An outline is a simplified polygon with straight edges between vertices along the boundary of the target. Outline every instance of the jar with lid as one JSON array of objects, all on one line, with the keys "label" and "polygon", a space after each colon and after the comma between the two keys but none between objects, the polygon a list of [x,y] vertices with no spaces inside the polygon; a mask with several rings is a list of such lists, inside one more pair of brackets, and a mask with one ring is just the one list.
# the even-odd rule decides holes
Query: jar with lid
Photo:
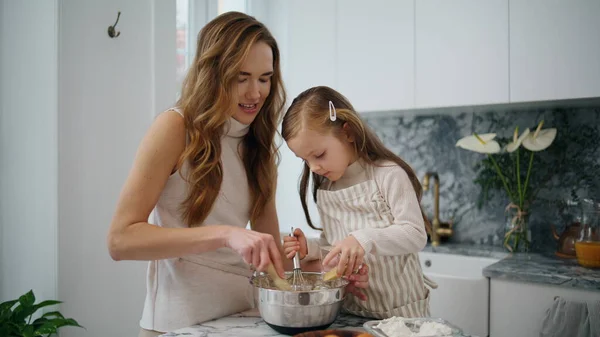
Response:
[{"label": "jar with lid", "polygon": [[576,256],[579,264],[585,267],[594,268],[600,268],[600,204],[590,199],[584,199],[582,203],[583,211],[583,216],[580,234],[578,239],[575,244]]}]

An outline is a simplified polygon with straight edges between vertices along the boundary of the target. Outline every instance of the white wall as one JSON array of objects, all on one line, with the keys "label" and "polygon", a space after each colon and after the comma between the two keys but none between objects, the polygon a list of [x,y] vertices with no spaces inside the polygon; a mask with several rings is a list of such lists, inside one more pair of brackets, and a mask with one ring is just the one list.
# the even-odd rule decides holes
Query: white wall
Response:
[{"label": "white wall", "polygon": [[[118,195],[132,163],[138,144],[157,112],[173,102],[175,94],[175,2],[124,0],[93,1],[63,0],[60,7],[59,184],[59,296],[64,302],[62,312],[77,319],[88,331],[67,327],[60,336],[137,336],[145,292],[145,278],[146,262],[115,262],[110,259],[106,246],[106,235]],[[122,33],[118,38],[110,39],[105,30],[114,23],[118,11],[122,12],[117,28]],[[154,83],[155,78],[161,78],[160,83]],[[172,78],[162,79],[170,73]]]},{"label": "white wall", "polygon": [[[278,217],[281,233],[289,233],[292,226],[300,228],[309,236],[318,236],[320,232],[313,230],[307,225],[298,194],[298,184],[303,165],[302,160],[296,157],[287,146],[283,140],[278,138],[281,145],[280,150],[281,160],[278,170],[279,176],[276,197]],[[277,41],[281,56],[281,66],[283,75],[284,85],[289,81],[289,73],[288,66],[289,52],[288,47],[291,42],[289,38],[289,16],[291,3],[287,1],[271,0],[255,0],[249,2],[248,14],[252,15],[267,26]],[[311,199],[309,203],[309,211],[313,222],[317,227],[320,223],[316,207]],[[294,98],[288,90],[286,109]]]},{"label": "white wall", "polygon": [[38,300],[55,299],[57,295],[56,257],[57,253],[57,29],[57,0],[22,1],[2,0],[0,5],[0,235],[0,301],[12,299],[32,289]]}]

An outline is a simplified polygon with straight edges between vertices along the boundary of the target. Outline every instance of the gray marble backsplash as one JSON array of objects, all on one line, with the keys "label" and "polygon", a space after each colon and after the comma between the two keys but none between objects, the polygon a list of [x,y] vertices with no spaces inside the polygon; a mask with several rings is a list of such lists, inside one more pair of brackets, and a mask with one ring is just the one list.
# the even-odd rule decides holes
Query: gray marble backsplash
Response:
[{"label": "gray marble backsplash", "polygon": [[[516,125],[521,129],[529,127],[533,132],[540,120],[544,120],[544,128],[558,128],[557,138],[549,149],[537,153],[533,173],[544,182],[538,183],[539,193],[531,208],[530,225],[532,233],[532,251],[551,253],[556,250],[556,243],[551,234],[550,225],[555,224],[560,232],[565,225],[560,213],[561,202],[574,197],[600,199],[600,161],[599,157],[600,129],[600,107],[570,108],[535,108],[517,109],[504,105],[477,112],[461,112],[455,108],[446,112],[440,109],[432,110],[431,114],[423,113],[407,115],[402,112],[371,113],[363,117],[387,146],[411,165],[421,181],[428,170],[438,172],[440,179],[440,209],[442,221],[453,220],[454,232],[451,242],[491,245],[501,245],[504,233],[505,215],[504,210],[508,203],[506,193],[502,191],[492,193],[490,200],[479,208],[478,204],[481,188],[473,181],[476,175],[475,164],[483,160],[485,155],[454,147],[457,140],[474,132],[481,133],[495,132],[500,137],[511,137]],[[433,214],[433,190],[424,193],[422,202],[428,215]]]}]

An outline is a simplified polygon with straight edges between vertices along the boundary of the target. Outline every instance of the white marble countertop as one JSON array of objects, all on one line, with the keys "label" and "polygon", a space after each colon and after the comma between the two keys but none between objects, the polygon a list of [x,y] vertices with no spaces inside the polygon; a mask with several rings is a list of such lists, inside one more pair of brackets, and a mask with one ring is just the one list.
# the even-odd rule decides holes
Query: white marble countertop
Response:
[{"label": "white marble countertop", "polygon": [[[173,337],[177,336],[194,337],[223,337],[246,336],[251,337],[253,336],[278,337],[288,336],[279,333],[268,326],[262,319],[259,314],[257,308],[249,311],[196,325],[171,332],[161,335],[163,337]],[[361,326],[369,319],[348,315],[340,314],[336,320],[328,329],[347,329],[352,330],[365,331]]]},{"label": "white marble countertop", "polygon": [[[161,335],[161,337],[236,337],[240,336],[249,337],[290,337],[287,335],[281,334],[272,329],[262,320],[257,309],[253,309],[248,311],[219,319],[184,328]],[[363,324],[371,319],[344,314],[340,314],[334,323],[327,329],[340,329],[364,332]],[[461,334],[460,337],[478,337],[466,335]]]}]

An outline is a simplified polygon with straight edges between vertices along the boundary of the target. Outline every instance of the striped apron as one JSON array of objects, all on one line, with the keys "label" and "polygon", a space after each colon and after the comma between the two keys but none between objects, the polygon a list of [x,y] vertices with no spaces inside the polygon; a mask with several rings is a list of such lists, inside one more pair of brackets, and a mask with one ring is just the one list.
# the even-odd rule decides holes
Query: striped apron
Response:
[{"label": "striped apron", "polygon": [[[365,302],[353,296],[348,296],[344,304],[344,310],[349,313],[360,316],[382,319],[394,316],[407,317],[429,317],[429,289],[426,288],[425,283],[434,288],[435,284],[424,278],[417,252],[398,256],[376,256],[372,254],[365,254],[364,261],[369,267],[369,287],[364,291],[368,298]],[[380,192],[374,179],[370,164],[367,168],[368,181],[337,191],[329,191],[330,185],[325,189],[317,190],[317,207],[319,212],[324,234],[329,243],[334,244],[348,237],[351,232],[366,228],[384,228],[393,224],[393,217],[390,208]]]}]

